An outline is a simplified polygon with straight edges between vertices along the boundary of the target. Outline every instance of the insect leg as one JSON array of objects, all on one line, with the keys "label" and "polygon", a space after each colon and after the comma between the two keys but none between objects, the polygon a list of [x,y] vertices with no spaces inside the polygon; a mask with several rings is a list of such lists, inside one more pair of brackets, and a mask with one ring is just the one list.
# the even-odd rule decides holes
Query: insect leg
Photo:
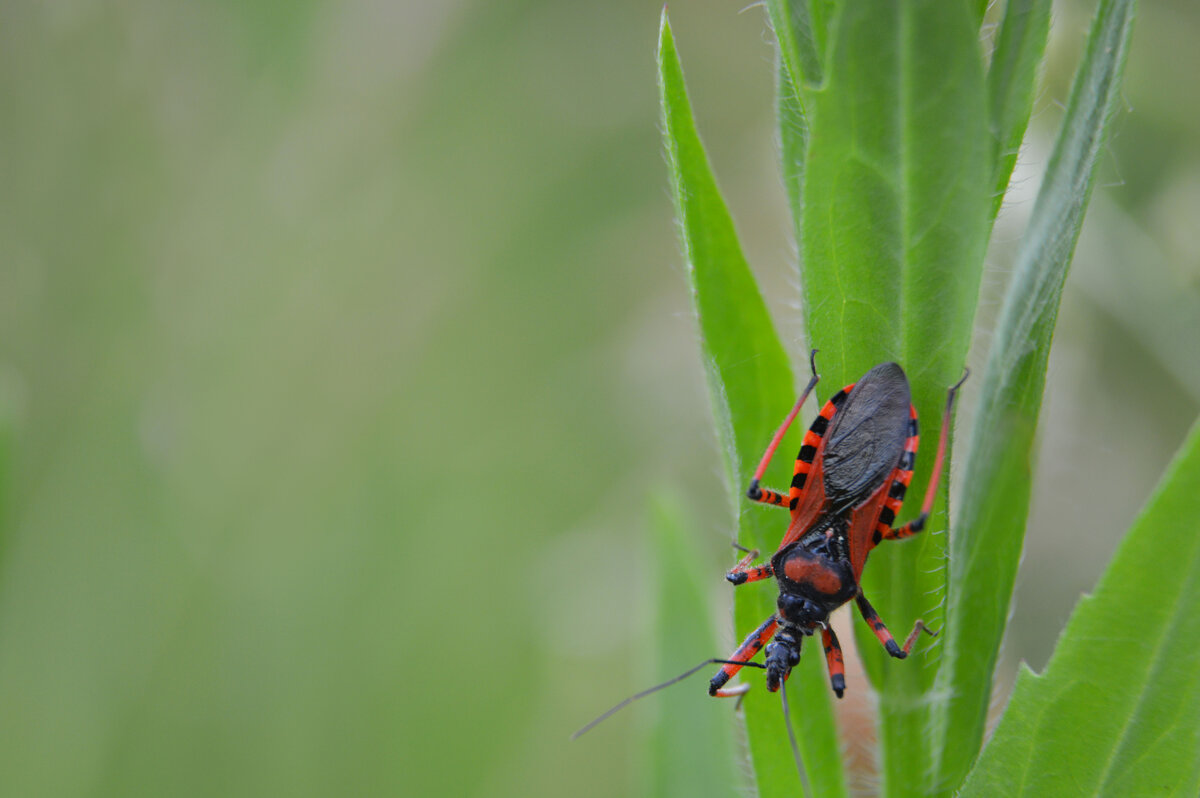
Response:
[{"label": "insect leg", "polygon": [[801,408],[819,380],[815,365],[815,355],[818,351],[814,348],[810,355],[810,365],[812,372],[812,376],[798,400],[774,435],[757,467],[746,494],[751,500],[782,506],[787,506],[787,499],[775,491],[762,490],[759,484],[775,452],[791,424],[799,413]]},{"label": "insect leg", "polygon": [[938,633],[930,629],[924,624],[922,620],[918,619],[914,624],[913,628],[906,640],[902,649],[906,653],[910,651],[912,646],[916,639],[922,631],[934,638]]},{"label": "insect leg", "polygon": [[740,585],[774,577],[772,566],[768,563],[759,566],[747,567],[739,563],[739,565],[727,572],[725,578],[733,585]]},{"label": "insect leg", "polygon": [[877,637],[891,656],[900,659],[907,657],[920,631],[924,631],[932,636],[937,636],[921,620],[917,620],[911,633],[907,638],[903,647],[899,646],[875,610],[863,594],[859,593],[856,597],[856,602],[864,619],[871,627]]},{"label": "insect leg", "polygon": [[844,664],[842,650],[835,634],[831,628],[826,626],[822,628],[823,644],[832,687],[838,698],[843,697],[845,687]]},{"label": "insect leg", "polygon": [[789,505],[789,497],[773,490],[760,487],[757,483],[757,479],[752,482],[750,487],[747,492],[747,496],[754,501],[765,504],[787,508]]},{"label": "insect leg", "polygon": [[710,681],[709,692],[710,696],[727,697],[734,695],[740,695],[742,691],[736,689],[726,690],[721,689],[729,680],[757,654],[775,633],[778,623],[777,617],[773,614],[757,629],[750,633],[738,649],[729,657],[729,661]]},{"label": "insect leg", "polygon": [[891,529],[883,533],[883,539],[902,539],[918,533],[924,528],[932,509],[936,496],[946,450],[954,399],[958,390],[969,375],[969,371],[965,370],[962,379],[949,389],[943,416],[936,458],[920,514],[917,518],[898,529]]},{"label": "insect leg", "polygon": [[751,550],[734,543],[735,547],[747,554],[727,573],[725,578],[734,585],[739,585],[773,577],[773,571],[770,563],[757,566],[750,566],[754,559],[758,557],[759,553],[757,549]]}]

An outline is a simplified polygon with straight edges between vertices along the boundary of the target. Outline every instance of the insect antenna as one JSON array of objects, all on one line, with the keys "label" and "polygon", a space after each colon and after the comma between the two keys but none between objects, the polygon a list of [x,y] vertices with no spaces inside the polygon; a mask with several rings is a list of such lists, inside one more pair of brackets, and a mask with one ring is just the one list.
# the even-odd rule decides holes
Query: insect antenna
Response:
[{"label": "insect antenna", "polygon": [[802,784],[803,793],[807,798],[811,798],[811,792],[805,769],[802,760],[790,715],[787,696],[786,680],[780,687],[782,709],[789,739],[798,773]]},{"label": "insect antenna", "polygon": [[623,700],[599,716],[571,735],[573,741],[636,700],[640,699],[657,691],[681,681],[708,666],[714,664],[732,664],[763,669],[767,666],[759,663],[734,661],[722,659],[708,659],[679,675],[662,683],[635,694]]}]

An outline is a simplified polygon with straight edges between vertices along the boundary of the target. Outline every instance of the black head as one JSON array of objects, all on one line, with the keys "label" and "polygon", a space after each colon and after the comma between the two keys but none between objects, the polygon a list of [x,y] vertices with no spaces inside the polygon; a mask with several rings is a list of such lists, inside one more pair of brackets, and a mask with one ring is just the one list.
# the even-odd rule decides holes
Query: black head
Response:
[{"label": "black head", "polygon": [[780,617],[792,625],[808,629],[825,620],[829,613],[815,602],[806,597],[789,592],[781,592],[778,597],[777,604]]},{"label": "black head", "polygon": [[766,647],[765,660],[768,690],[774,692],[778,690],[790,672],[800,661],[801,644],[804,634],[795,635],[790,629],[779,632],[771,643]]}]

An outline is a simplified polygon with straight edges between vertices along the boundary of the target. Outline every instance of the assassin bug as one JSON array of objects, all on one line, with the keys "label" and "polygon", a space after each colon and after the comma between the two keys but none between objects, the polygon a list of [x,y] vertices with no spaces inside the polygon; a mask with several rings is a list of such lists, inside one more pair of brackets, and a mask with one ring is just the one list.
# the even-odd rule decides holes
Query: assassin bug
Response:
[{"label": "assassin bug", "polygon": [[882,541],[902,539],[922,531],[932,509],[943,464],[954,397],[967,374],[948,391],[936,458],[920,516],[902,527],[892,528],[912,477],[919,440],[917,414],[904,371],[895,363],[880,364],[830,398],[808,430],[797,458],[791,487],[787,494],[760,487],[760,481],[780,441],[818,380],[814,349],[811,382],[772,439],[746,492],[750,500],[790,509],[791,521],[778,549],[767,565],[751,565],[759,552],[751,550],[725,577],[735,586],[774,577],[779,588],[776,612],[748,637],[710,681],[709,695],[724,697],[743,694],[742,688],[725,689],[725,685],[764,645],[767,689],[776,692],[799,660],[802,640],[820,630],[832,687],[840,699],[845,691],[843,653],[828,620],[831,612],[853,598],[863,617],[891,657],[906,658],[921,630],[933,634],[919,619],[900,647],[861,590],[859,580],[869,552]]},{"label": "assassin bug", "polygon": [[[630,697],[576,733],[576,738],[629,703],[684,678],[712,663],[723,666],[710,681],[709,695],[719,697],[743,696],[749,685],[728,688],[724,685],[745,666],[765,669],[768,691],[778,691],[799,661],[802,641],[820,630],[832,687],[839,699],[844,695],[845,679],[841,647],[828,621],[831,612],[854,598],[862,616],[890,655],[899,659],[907,657],[920,631],[934,634],[918,619],[903,645],[899,645],[862,592],[859,580],[869,552],[882,541],[903,539],[921,531],[928,520],[940,480],[954,398],[968,373],[948,391],[936,459],[919,517],[896,529],[893,525],[912,477],[919,440],[917,416],[906,375],[897,363],[880,364],[828,400],[806,434],[796,460],[791,487],[786,494],[760,486],[760,482],[780,442],[818,381],[814,349],[810,356],[812,378],[767,447],[746,493],[752,501],[790,509],[791,520],[778,548],[767,564],[752,565],[759,552],[750,550],[725,576],[735,586],[772,578],[778,583],[777,610],[726,659],[710,659],[676,678]],[[765,664],[750,661],[765,647]]]}]

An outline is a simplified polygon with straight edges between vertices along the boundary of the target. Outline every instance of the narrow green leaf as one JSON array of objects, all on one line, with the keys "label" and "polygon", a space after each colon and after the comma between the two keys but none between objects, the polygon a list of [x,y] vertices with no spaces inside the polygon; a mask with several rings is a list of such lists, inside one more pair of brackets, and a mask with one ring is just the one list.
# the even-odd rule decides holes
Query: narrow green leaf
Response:
[{"label": "narrow green leaf", "polygon": [[777,97],[777,111],[780,137],[782,176],[792,215],[795,237],[799,241],[802,235],[803,186],[808,142],[809,110],[805,100],[809,87],[818,88],[824,77],[824,66],[830,21],[834,13],[834,0],[769,0],[767,7],[778,44]]},{"label": "narrow green leaf", "polygon": [[747,481],[764,447],[788,409],[794,390],[789,362],[770,321],[766,308],[736,237],[732,219],[717,186],[693,121],[681,70],[665,15],[659,50],[660,83],[666,148],[685,255],[700,327],[702,349],[716,408],[728,482],[734,490]]},{"label": "narrow green leaf", "polygon": [[775,33],[780,59],[786,71],[788,79],[786,84],[798,93],[808,84],[819,85],[822,79],[823,66],[822,59],[824,40],[824,31],[814,29],[810,0],[767,0],[767,8],[772,27]]},{"label": "narrow green leaf", "polygon": [[[650,526],[656,614],[652,632],[659,654],[652,673],[646,668],[647,685],[671,677],[718,650],[708,610],[712,580],[702,564],[695,533],[696,525],[678,500],[661,495],[653,500]],[[649,759],[647,795],[726,796],[736,791],[740,778],[737,772],[731,706],[713,706],[713,702],[702,700],[702,678],[698,675],[684,685],[656,694],[656,721],[646,729],[645,749]]]},{"label": "narrow green leaf", "polygon": [[[813,345],[821,350],[823,397],[852,381],[878,362],[896,360],[907,370],[920,416],[923,445],[909,495],[919,504],[929,478],[947,388],[960,377],[970,338],[990,223],[992,166],[976,13],[965,2],[862,0],[843,4],[831,27],[825,82],[811,93],[810,137],[802,205],[802,269],[807,323]],[[927,731],[928,695],[937,656],[918,653],[904,663],[888,658],[864,624],[856,623],[859,649],[880,696],[880,732],[884,793],[925,795],[932,757]],[[944,588],[945,491],[926,535],[877,549],[864,571],[863,590],[898,637],[905,635],[919,616],[938,628]]]},{"label": "narrow green leaf", "polygon": [[1200,423],[1196,424],[1150,502],[1121,545],[1093,596],[1082,599],[1068,624],[1043,675],[1023,669],[1002,720],[960,795],[966,798],[977,796],[1177,796],[1191,798],[1200,792],[1200,612],[1200,472]]},{"label": "narrow green leaf", "polygon": [[777,111],[779,130],[782,177],[792,216],[795,236],[799,240],[801,233],[804,182],[808,137],[808,119],[789,74],[781,59],[777,71]]},{"label": "narrow green leaf", "polygon": [[1049,349],[1063,284],[1091,190],[1093,170],[1117,97],[1135,9],[1133,0],[1101,0],[1084,58],[1077,72],[1060,135],[1017,258],[1015,272],[1006,295],[984,375],[981,398],[950,545],[947,625],[943,661],[939,673],[933,731],[941,757],[936,764],[936,786],[949,794],[962,780],[978,752],[991,693],[991,677],[1006,623],[1028,510],[1034,441]]},{"label": "narrow green leaf", "polygon": [[[739,542],[764,552],[773,552],[787,524],[787,514],[774,507],[746,507],[741,497],[766,444],[795,399],[789,361],[779,341],[737,239],[730,214],[720,194],[694,124],[680,66],[665,12],[659,41],[659,73],[664,132],[678,216],[700,328],[702,346],[731,495],[735,497]],[[827,683],[819,668],[809,662],[790,681],[799,741],[813,787],[820,796],[846,794]],[[752,759],[761,796],[795,795],[798,779],[787,739],[778,697],[767,693],[758,683],[745,698],[744,709]],[[735,592],[735,619],[740,639],[775,611],[775,595],[763,585],[748,585]],[[767,472],[766,484],[783,485],[790,480],[790,458],[781,455]],[[786,440],[783,451],[798,451],[799,433]]]},{"label": "narrow green leaf", "polygon": [[974,19],[977,27],[982,24],[991,0],[975,0],[975,2],[970,6],[974,14]]},{"label": "narrow green leaf", "polygon": [[993,217],[998,213],[1012,173],[1028,123],[1032,108],[1038,71],[1045,50],[1049,29],[1051,0],[1008,0],[987,77],[989,123],[995,147],[993,181],[994,192]]}]

